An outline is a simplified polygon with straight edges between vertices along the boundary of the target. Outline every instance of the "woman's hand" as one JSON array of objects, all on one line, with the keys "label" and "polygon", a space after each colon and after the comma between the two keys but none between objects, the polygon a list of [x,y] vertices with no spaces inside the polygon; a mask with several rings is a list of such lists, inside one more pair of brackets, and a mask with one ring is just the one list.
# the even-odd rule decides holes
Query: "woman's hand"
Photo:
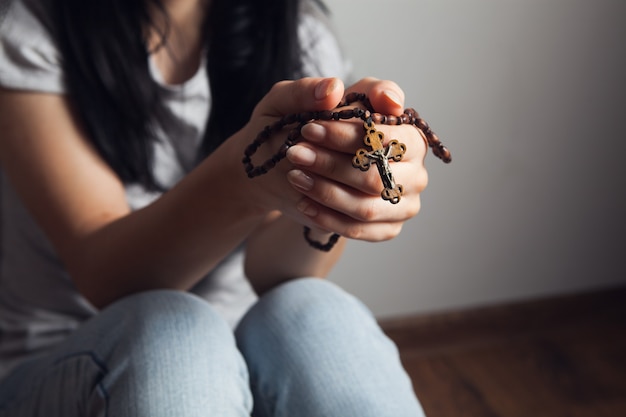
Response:
[{"label": "woman's hand", "polygon": [[[334,109],[344,96],[344,86],[340,79],[332,78],[304,78],[294,81],[283,81],[276,84],[256,106],[248,123],[238,132],[226,142],[225,147],[232,150],[223,157],[235,163],[241,174],[245,177],[244,168],[240,162],[246,149],[263,129],[289,114]],[[278,164],[268,173],[251,179],[245,178],[242,191],[248,198],[249,204],[266,213],[276,210],[301,218],[295,206],[302,196],[289,185],[286,174],[294,167],[285,159]],[[295,125],[285,126],[282,131],[274,133],[271,138],[261,145],[251,157],[253,165],[259,166],[276,154],[285,141],[289,132]]]},{"label": "woman's hand", "polygon": [[[295,206],[306,224],[350,238],[371,241],[388,240],[398,235],[405,221],[416,215],[420,208],[420,194],[427,186],[427,173],[423,163],[427,148],[424,138],[416,128],[410,125],[393,126],[377,125],[377,129],[385,134],[384,145],[394,138],[408,146],[401,162],[391,162],[390,166],[396,182],[403,185],[404,193],[399,204],[391,204],[381,198],[381,192],[384,187],[375,166],[366,172],[354,168],[351,162],[356,150],[363,147],[364,128],[361,120],[349,121],[319,121],[303,126],[302,134],[306,141],[290,148],[287,154],[288,159],[294,166],[286,175],[289,182],[301,195]],[[368,78],[360,81],[345,91],[363,92],[368,96],[375,111],[385,114],[400,115],[404,107],[404,93],[395,83]]]}]

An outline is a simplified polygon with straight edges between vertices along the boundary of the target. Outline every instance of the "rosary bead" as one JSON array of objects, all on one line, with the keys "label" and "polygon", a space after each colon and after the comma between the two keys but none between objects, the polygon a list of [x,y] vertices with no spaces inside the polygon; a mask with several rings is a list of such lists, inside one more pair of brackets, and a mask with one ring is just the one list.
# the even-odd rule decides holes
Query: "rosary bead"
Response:
[{"label": "rosary bead", "polygon": [[305,123],[310,121],[314,119],[314,112],[302,112],[304,113],[299,113],[297,118],[298,122]]},{"label": "rosary bead", "polygon": [[438,157],[444,161],[446,163],[452,162],[451,161],[451,155],[449,151],[443,144],[440,143],[432,147],[433,153]]},{"label": "rosary bead", "polygon": [[244,154],[246,157],[250,157],[251,156],[257,151],[258,147],[258,146],[256,141],[246,147]]},{"label": "rosary bead", "polygon": [[304,237],[308,244],[314,248],[324,252],[329,252],[334,246],[337,242],[340,237],[340,235],[333,233],[330,237],[327,243],[323,244],[310,238],[311,229],[305,225],[304,230]]},{"label": "rosary bead", "polygon": [[426,135],[426,131],[431,129],[429,127],[429,126],[423,119],[419,118],[415,120],[415,123],[416,127],[423,131]]},{"label": "rosary bead", "polygon": [[295,145],[300,137],[300,130],[299,128],[295,128],[291,130],[290,130],[287,136],[285,143],[291,146]]},{"label": "rosary bead", "polygon": [[349,119],[354,118],[354,111],[351,109],[345,109],[347,110],[342,110],[338,112],[338,115],[339,119],[345,120]]},{"label": "rosary bead", "polygon": [[270,170],[275,167],[276,163],[273,159],[273,158],[266,161],[265,162],[262,166],[262,170],[263,168],[266,172]]},{"label": "rosary bead", "polygon": [[384,124],[384,117],[382,114],[378,113],[372,113],[371,116],[372,122],[374,122],[376,124]]},{"label": "rosary bead", "polygon": [[281,156],[281,159],[285,157],[287,152],[290,147],[288,144],[284,143],[279,149],[277,154]]},{"label": "rosary bead", "polygon": [[324,110],[326,111],[322,111],[318,112],[317,117],[318,120],[331,120],[333,117],[333,112],[329,110]]},{"label": "rosary bead", "polygon": [[269,139],[269,138],[271,135],[271,131],[269,128],[269,126],[267,126],[258,134],[257,138],[259,141],[264,142]]},{"label": "rosary bead", "polygon": [[340,104],[346,105],[350,105],[348,104],[358,101],[362,101],[365,96],[363,93],[353,92],[346,95],[344,102]]},{"label": "rosary bead", "polygon": [[410,116],[411,117],[415,118],[419,118],[419,114],[418,113],[415,109],[411,108],[408,108],[404,110],[404,114],[406,114]]},{"label": "rosary bead", "polygon": [[275,132],[279,131],[283,129],[285,125],[285,123],[284,119],[279,119],[270,126],[270,130],[273,132]]},{"label": "rosary bead", "polygon": [[294,113],[287,116],[283,117],[283,119],[285,122],[285,126],[289,125],[298,121],[298,114]]}]

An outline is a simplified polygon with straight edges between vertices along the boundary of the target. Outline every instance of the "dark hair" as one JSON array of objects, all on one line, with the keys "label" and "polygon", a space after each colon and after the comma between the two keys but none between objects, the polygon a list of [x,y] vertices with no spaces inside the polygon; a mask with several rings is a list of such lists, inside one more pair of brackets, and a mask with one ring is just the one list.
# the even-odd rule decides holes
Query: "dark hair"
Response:
[{"label": "dark hair", "polygon": [[[61,54],[67,89],[84,130],[99,153],[125,183],[139,183],[151,189],[162,189],[152,174],[153,144],[157,139],[155,125],[169,116],[161,100],[159,87],[150,75],[145,29],[154,26],[147,11],[149,2],[166,14],[160,0],[54,0],[50,3],[55,23],[55,34]],[[276,81],[300,77],[302,65],[297,33],[299,0],[212,0],[210,13],[204,30],[208,54],[207,61],[212,100],[211,111],[199,158],[206,156],[246,123],[255,105]],[[162,40],[167,43],[167,31]]]}]

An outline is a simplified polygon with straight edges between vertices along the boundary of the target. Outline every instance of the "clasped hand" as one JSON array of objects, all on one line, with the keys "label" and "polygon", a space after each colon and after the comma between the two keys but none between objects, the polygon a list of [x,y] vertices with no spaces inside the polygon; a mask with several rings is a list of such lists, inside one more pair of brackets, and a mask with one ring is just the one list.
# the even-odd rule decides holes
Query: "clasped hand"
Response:
[{"label": "clasped hand", "polygon": [[[356,150],[363,147],[364,129],[362,121],[358,119],[340,121],[315,121],[307,124],[301,129],[302,141],[289,148],[286,159],[267,175],[249,180],[255,202],[269,212],[277,210],[302,224],[320,231],[336,233],[348,238],[370,241],[390,240],[399,234],[405,221],[415,216],[420,210],[420,194],[427,186],[427,174],[424,163],[427,148],[424,138],[414,126],[408,125],[391,126],[378,124],[377,129],[384,133],[384,146],[393,138],[404,143],[408,149],[401,161],[390,164],[396,182],[403,185],[404,191],[399,204],[391,204],[381,198],[382,182],[376,168],[364,172],[351,165]],[[288,114],[302,112],[334,109],[345,94],[356,91],[366,93],[376,112],[398,116],[404,109],[404,93],[395,83],[371,78],[363,79],[346,89],[341,81],[335,78],[306,78],[301,80],[278,82],[257,106],[248,124],[241,133],[240,140],[251,140],[261,128]],[[261,160],[277,151],[285,137],[286,133],[267,142],[257,156]]]}]

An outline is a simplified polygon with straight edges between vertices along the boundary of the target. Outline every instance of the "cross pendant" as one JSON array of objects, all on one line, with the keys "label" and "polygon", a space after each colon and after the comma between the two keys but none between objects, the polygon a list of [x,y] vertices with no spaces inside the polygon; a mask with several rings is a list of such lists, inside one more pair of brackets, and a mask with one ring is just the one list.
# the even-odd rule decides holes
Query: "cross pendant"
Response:
[{"label": "cross pendant", "polygon": [[365,144],[371,148],[371,151],[363,148],[358,150],[353,158],[352,163],[353,167],[358,168],[363,171],[367,171],[372,163],[376,165],[384,187],[381,193],[381,197],[385,200],[395,204],[399,202],[403,192],[403,186],[395,183],[392,173],[389,166],[389,159],[397,162],[401,160],[406,150],[406,145],[395,140],[391,140],[387,146],[383,146],[384,134],[376,129],[374,123],[369,120],[363,123],[366,133],[363,140]]}]

